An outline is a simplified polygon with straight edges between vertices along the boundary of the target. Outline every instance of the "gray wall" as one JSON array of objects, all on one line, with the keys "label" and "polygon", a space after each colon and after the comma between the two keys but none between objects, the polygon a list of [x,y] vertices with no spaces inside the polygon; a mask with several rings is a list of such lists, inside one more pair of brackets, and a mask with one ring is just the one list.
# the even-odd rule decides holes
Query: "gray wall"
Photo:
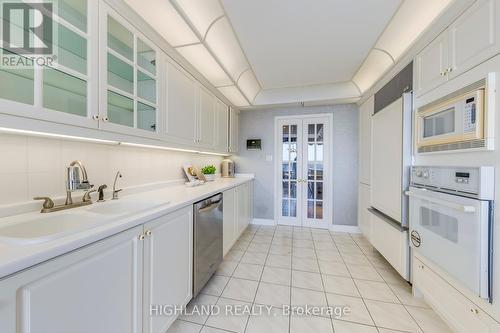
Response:
[{"label": "gray wall", "polygon": [[[342,105],[309,107],[295,107],[273,108],[264,110],[240,112],[240,151],[238,155],[232,156],[236,163],[236,169],[238,173],[253,173],[256,177],[254,191],[254,218],[269,219],[274,219],[274,125],[276,116],[299,115],[326,113],[333,113],[333,155],[332,159],[333,167],[333,223],[337,225],[357,225],[358,140],[358,107],[353,104]],[[246,151],[246,139],[262,138],[262,151]],[[272,161],[266,161],[266,156],[273,156]]]}]

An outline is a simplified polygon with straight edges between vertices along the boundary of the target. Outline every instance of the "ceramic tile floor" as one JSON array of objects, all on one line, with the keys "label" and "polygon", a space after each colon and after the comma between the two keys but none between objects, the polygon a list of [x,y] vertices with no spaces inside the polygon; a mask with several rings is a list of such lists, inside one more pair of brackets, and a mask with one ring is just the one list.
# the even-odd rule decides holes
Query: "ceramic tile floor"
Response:
[{"label": "ceramic tile floor", "polygon": [[[247,333],[380,333],[403,332],[446,333],[451,331],[425,302],[412,296],[410,287],[392,268],[379,253],[374,250],[362,235],[330,232],[326,230],[280,226],[276,227],[250,225],[227,255],[219,269],[197,298],[191,301],[188,311],[195,305],[218,305],[219,310],[229,306],[234,310],[238,306],[253,306],[268,305],[270,310],[260,315],[247,313],[235,315],[221,313],[182,315],[173,325],[167,333],[222,333],[226,332]],[[307,305],[323,309],[329,306],[337,310],[345,308],[351,310],[341,315],[322,312],[306,315],[298,313],[283,314],[283,304],[302,309]]]}]

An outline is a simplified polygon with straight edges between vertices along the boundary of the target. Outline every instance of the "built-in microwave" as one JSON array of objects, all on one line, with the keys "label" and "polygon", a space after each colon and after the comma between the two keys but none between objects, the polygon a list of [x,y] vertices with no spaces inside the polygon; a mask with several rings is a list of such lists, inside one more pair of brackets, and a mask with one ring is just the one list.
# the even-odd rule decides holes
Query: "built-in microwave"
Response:
[{"label": "built-in microwave", "polygon": [[439,102],[418,108],[416,125],[417,133],[417,148],[419,153],[470,148],[479,148],[484,147],[485,143],[484,129],[485,117],[485,88],[481,87],[471,91],[448,98]]}]

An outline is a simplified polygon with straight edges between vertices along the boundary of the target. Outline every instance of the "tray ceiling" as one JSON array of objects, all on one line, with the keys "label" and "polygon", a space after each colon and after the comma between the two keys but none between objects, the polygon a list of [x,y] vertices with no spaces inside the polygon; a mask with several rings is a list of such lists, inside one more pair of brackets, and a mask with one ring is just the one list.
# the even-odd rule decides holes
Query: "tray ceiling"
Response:
[{"label": "tray ceiling", "polygon": [[368,1],[364,0],[331,0],[325,1],[291,0],[257,0],[245,1],[223,0],[221,1],[243,49],[263,89],[304,86],[350,81],[360,66],[401,3],[401,0]]}]

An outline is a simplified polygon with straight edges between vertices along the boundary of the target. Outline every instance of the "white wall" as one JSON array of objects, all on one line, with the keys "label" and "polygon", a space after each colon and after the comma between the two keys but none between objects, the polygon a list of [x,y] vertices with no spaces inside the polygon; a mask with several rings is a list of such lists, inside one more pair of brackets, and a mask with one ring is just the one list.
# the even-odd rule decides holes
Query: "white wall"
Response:
[{"label": "white wall", "polygon": [[[321,113],[333,113],[332,131],[333,135],[333,155],[332,159],[333,169],[333,223],[340,225],[356,225],[357,221],[358,143],[358,107],[353,104],[342,105],[309,107],[301,107],[295,106],[252,111],[245,111],[240,113],[240,143],[238,155],[233,157],[236,163],[236,170],[240,173],[253,173],[256,177],[254,184],[254,217],[264,219],[274,219],[274,120],[276,116],[316,114]],[[262,138],[262,151],[247,151],[246,146],[246,139]],[[273,157],[272,161],[265,160],[268,155]]]},{"label": "white wall", "polygon": [[116,146],[92,143],[69,141],[19,135],[0,134],[0,205],[10,204],[32,200],[33,196],[65,196],[65,168],[72,160],[79,160],[83,162],[88,172],[89,181],[96,186],[106,184],[111,188],[115,173],[119,170],[124,176],[119,180],[120,187],[124,187],[162,181],[179,179],[183,178],[182,165],[189,163],[200,167],[207,164],[214,164],[219,172],[221,157],[215,156],[151,149]]}]

